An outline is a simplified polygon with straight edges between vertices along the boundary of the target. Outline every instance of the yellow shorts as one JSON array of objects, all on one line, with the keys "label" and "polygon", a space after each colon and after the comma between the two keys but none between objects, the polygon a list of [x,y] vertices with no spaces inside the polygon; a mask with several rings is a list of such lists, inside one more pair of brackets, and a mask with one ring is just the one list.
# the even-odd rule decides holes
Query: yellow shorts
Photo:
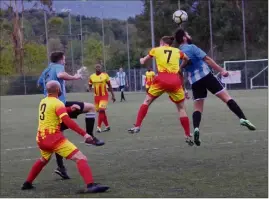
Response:
[{"label": "yellow shorts", "polygon": [[160,85],[162,84],[154,83],[149,87],[148,94],[153,97],[156,98],[160,96],[164,93],[166,93],[168,94],[170,99],[175,103],[179,103],[185,100],[185,94],[183,88],[180,86],[177,87],[172,89],[166,88],[167,87]]},{"label": "yellow shorts", "polygon": [[77,147],[67,139],[66,139],[61,143],[56,147],[56,148],[51,151],[47,151],[40,149],[42,158],[46,159],[44,160],[48,160],[50,159],[52,154],[55,153],[56,153],[63,157],[67,159],[70,159],[73,155],[79,151]]},{"label": "yellow shorts", "polygon": [[108,101],[108,96],[95,96],[95,100],[94,98],[95,103],[95,107],[96,111],[102,110],[106,110],[107,109]]}]

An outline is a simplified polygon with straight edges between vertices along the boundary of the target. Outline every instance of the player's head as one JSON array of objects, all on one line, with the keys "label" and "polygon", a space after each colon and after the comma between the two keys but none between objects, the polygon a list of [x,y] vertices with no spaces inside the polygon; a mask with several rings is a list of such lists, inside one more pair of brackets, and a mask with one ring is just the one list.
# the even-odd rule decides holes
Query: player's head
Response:
[{"label": "player's head", "polygon": [[160,46],[165,46],[166,45],[171,46],[173,44],[174,38],[173,36],[163,36],[160,41]]},{"label": "player's head", "polygon": [[186,31],[182,29],[178,29],[175,33],[175,38],[178,44],[192,44],[192,38]]},{"label": "player's head", "polygon": [[96,73],[101,73],[102,71],[102,65],[100,64],[96,64],[95,67]]},{"label": "player's head", "polygon": [[52,52],[50,56],[50,60],[52,63],[56,63],[60,64],[65,65],[65,57],[64,52],[58,51],[54,52]]},{"label": "player's head", "polygon": [[52,80],[50,82],[49,80],[46,84],[46,89],[48,93],[48,95],[55,96],[57,97],[61,95],[61,90],[60,83],[58,81]]},{"label": "player's head", "polygon": [[119,69],[120,72],[123,72],[123,68],[121,66]]}]

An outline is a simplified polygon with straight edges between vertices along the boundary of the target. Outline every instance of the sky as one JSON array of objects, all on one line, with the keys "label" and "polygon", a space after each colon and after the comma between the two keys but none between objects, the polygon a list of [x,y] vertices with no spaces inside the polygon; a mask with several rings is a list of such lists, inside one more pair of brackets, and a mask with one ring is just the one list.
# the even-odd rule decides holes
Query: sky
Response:
[{"label": "sky", "polygon": [[[54,0],[53,3],[53,8],[55,8],[56,12],[60,12],[64,9],[70,9],[72,14],[80,14],[91,17],[102,17],[102,12],[105,19],[106,18],[114,18],[126,20],[129,17],[134,17],[135,15],[140,14],[143,10],[143,2],[139,0],[129,0],[115,1],[109,0],[111,1],[95,0],[96,1],[90,0],[75,0],[71,1]],[[33,3],[25,3],[25,8],[32,8]],[[9,1],[2,1],[0,0],[2,5],[0,6],[4,8],[6,8],[5,3],[9,3]]]}]

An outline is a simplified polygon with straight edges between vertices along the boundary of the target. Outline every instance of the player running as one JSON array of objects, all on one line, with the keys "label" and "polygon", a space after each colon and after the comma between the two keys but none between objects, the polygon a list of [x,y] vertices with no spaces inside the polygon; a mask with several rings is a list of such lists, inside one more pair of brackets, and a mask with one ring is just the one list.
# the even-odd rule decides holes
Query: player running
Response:
[{"label": "player running", "polygon": [[78,170],[84,181],[86,185],[86,189],[82,192],[87,193],[92,193],[103,192],[109,189],[109,187],[101,185],[94,183],[91,170],[87,162],[86,156],[72,143],[66,138],[64,136],[60,129],[61,121],[69,128],[76,132],[80,135],[85,138],[85,144],[91,144],[96,145],[96,143],[92,136],[88,134],[75,123],[68,115],[68,114],[80,109],[80,108],[76,103],[70,107],[66,108],[63,102],[61,102],[58,98],[61,94],[61,87],[59,82],[52,80],[47,83],[46,87],[48,94],[47,98],[42,99],[39,105],[39,121],[38,130],[36,138],[37,144],[40,149],[41,154],[41,158],[36,161],[31,170],[27,178],[22,187],[22,190],[30,189],[34,188],[32,184],[35,179],[44,167],[49,161],[53,153],[57,153],[61,156],[74,161],[77,165]]},{"label": "player running", "polygon": [[[94,137],[93,132],[95,121],[95,108],[93,104],[84,102],[72,101],[66,101],[65,81],[81,79],[81,75],[77,74],[73,76],[65,72],[65,56],[63,52],[53,52],[50,57],[51,62],[47,68],[43,71],[38,81],[38,86],[42,86],[44,91],[44,95],[47,96],[46,83],[51,80],[59,81],[61,90],[61,94],[58,99],[63,102],[67,108],[77,104],[81,109],[68,113],[71,118],[77,118],[81,114],[86,113],[85,118],[86,129],[87,133],[91,135],[95,141],[97,146],[104,145],[104,142]],[[64,179],[70,179],[67,173],[63,162],[63,158],[58,154],[56,152],[56,159],[58,167],[54,172],[59,175]],[[60,129],[62,132],[68,128],[63,122]]]},{"label": "player running", "polygon": [[200,136],[200,132],[199,127],[201,120],[204,105],[204,101],[207,96],[207,90],[221,99],[240,120],[240,124],[247,127],[250,130],[255,130],[256,128],[245,116],[238,104],[234,101],[217,77],[214,76],[208,66],[217,71],[223,76],[229,76],[228,72],[222,68],[202,50],[192,43],[192,39],[189,34],[182,29],[178,29],[175,34],[175,39],[179,45],[179,49],[187,55],[190,59],[190,61],[186,67],[184,68],[187,73],[189,82],[192,86],[192,90],[194,102],[193,122],[194,132],[194,141],[197,146],[201,145]]},{"label": "player running", "polygon": [[164,36],[160,41],[160,47],[158,47],[151,49],[148,55],[140,59],[140,63],[143,64],[147,61],[154,57],[155,57],[157,63],[158,75],[154,79],[149,89],[146,97],[144,101],[139,110],[137,117],[136,122],[134,127],[128,130],[131,133],[139,133],[142,122],[146,115],[149,107],[154,100],[166,92],[170,98],[175,104],[177,108],[179,113],[180,121],[184,129],[186,141],[189,145],[193,145],[190,133],[190,128],[189,119],[185,110],[184,103],[185,96],[183,88],[179,74],[180,70],[179,61],[183,58],[182,66],[187,65],[188,57],[178,49],[171,46],[174,40],[174,37],[168,36]]},{"label": "player running", "polygon": [[[100,133],[110,131],[110,127],[108,121],[106,113],[106,110],[108,102],[108,90],[111,92],[112,99],[113,103],[116,101],[114,93],[111,85],[109,76],[107,73],[103,73],[102,71],[102,67],[100,64],[96,64],[95,68],[96,72],[90,76],[89,81],[89,90],[92,91],[92,85],[94,88],[94,96],[95,106],[96,112],[97,110],[99,114],[98,117],[98,121],[97,128],[96,132]],[[101,127],[102,123],[106,124],[105,125],[105,128],[102,132]],[[107,88],[108,85],[108,89]]]},{"label": "player running", "polygon": [[146,92],[148,92],[149,88],[152,83],[155,76],[155,72],[153,71],[151,67],[149,67],[145,74],[146,78],[145,79],[145,84]]}]

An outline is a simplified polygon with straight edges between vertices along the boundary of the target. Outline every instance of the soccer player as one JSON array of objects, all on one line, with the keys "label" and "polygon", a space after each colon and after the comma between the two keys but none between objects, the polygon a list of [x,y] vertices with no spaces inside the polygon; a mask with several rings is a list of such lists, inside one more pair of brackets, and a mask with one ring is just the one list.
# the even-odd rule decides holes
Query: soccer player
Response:
[{"label": "soccer player", "polygon": [[[65,105],[66,107],[70,107],[75,104],[81,108],[72,112],[68,113],[71,118],[77,118],[81,114],[86,113],[85,121],[87,133],[91,135],[96,142],[96,146],[100,146],[104,144],[104,142],[94,137],[93,132],[95,120],[95,108],[93,104],[84,102],[72,101],[66,101],[65,81],[81,79],[81,75],[77,74],[73,76],[65,72],[65,56],[63,52],[52,52],[50,58],[51,62],[47,68],[43,71],[38,81],[38,86],[42,86],[44,91],[44,95],[47,96],[46,83],[51,80],[59,81],[61,89],[61,94],[59,98]],[[63,162],[63,158],[58,154],[56,152],[56,160],[58,167],[54,172],[59,175],[64,179],[70,179],[67,173]],[[61,125],[61,130],[62,132],[68,128],[63,122]]]},{"label": "soccer player", "polygon": [[[102,123],[106,124],[105,125],[105,129],[102,131],[105,132],[110,131],[110,127],[108,121],[106,113],[106,110],[108,102],[108,91],[112,92],[111,93],[113,103],[116,101],[115,98],[113,90],[111,85],[109,76],[107,73],[103,73],[102,71],[102,67],[99,63],[95,65],[96,72],[90,76],[89,81],[89,89],[91,92],[92,88],[93,85],[94,89],[94,99],[96,112],[97,110],[99,114],[98,117],[97,132],[100,133],[102,132],[101,127]],[[107,88],[108,85],[108,89]]]},{"label": "soccer player", "polygon": [[128,87],[128,83],[126,73],[124,72],[122,66],[117,73],[116,77],[118,82],[117,82],[119,86],[119,88],[121,92],[121,101],[120,99],[121,103],[123,100],[126,101],[124,93],[125,89],[125,87]]},{"label": "soccer player", "polygon": [[201,142],[199,138],[200,136],[200,132],[199,128],[201,120],[204,105],[204,101],[207,96],[207,91],[209,91],[213,94],[220,98],[239,119],[242,126],[246,126],[250,130],[255,130],[256,128],[246,117],[238,105],[233,98],[229,95],[227,91],[223,86],[219,79],[212,74],[209,67],[219,72],[223,76],[227,76],[229,75],[227,71],[221,67],[201,49],[192,43],[192,39],[189,34],[182,29],[178,29],[175,34],[175,39],[179,45],[179,49],[183,52],[190,58],[190,62],[184,68],[188,75],[188,80],[192,86],[192,90],[194,102],[193,122],[194,132],[194,140],[195,144],[199,146]]},{"label": "soccer player", "polygon": [[140,59],[140,63],[143,64],[147,61],[154,57],[155,57],[157,63],[158,75],[154,79],[149,89],[146,97],[144,101],[139,110],[137,117],[136,122],[134,127],[128,130],[131,133],[139,133],[142,122],[146,115],[149,107],[154,100],[166,92],[169,96],[172,102],[174,102],[177,108],[179,115],[179,119],[184,129],[186,141],[189,145],[193,145],[190,133],[190,128],[189,119],[185,110],[184,103],[185,96],[180,76],[179,77],[180,68],[179,63],[180,59],[183,59],[182,66],[187,65],[188,57],[178,49],[171,46],[174,40],[174,37],[168,36],[164,36],[160,41],[160,46],[155,48],[151,49],[148,55]]},{"label": "soccer player", "polygon": [[27,178],[22,187],[22,190],[30,189],[34,188],[32,184],[35,179],[48,162],[50,159],[52,154],[55,153],[59,154],[61,156],[74,161],[77,165],[78,170],[84,181],[86,185],[85,193],[92,193],[103,192],[109,189],[109,187],[101,185],[94,183],[91,170],[87,162],[86,156],[72,143],[66,138],[60,130],[61,121],[69,128],[76,132],[80,135],[85,138],[85,143],[95,145],[96,143],[92,136],[87,133],[76,124],[67,114],[80,109],[80,107],[76,104],[66,108],[63,102],[58,99],[61,91],[61,87],[59,82],[53,80],[46,83],[46,87],[48,94],[44,99],[42,99],[39,105],[39,117],[38,115],[39,122],[37,134],[36,138],[37,144],[40,149],[41,154],[41,158],[36,161],[31,170]]},{"label": "soccer player", "polygon": [[145,79],[145,84],[146,92],[148,92],[149,88],[152,83],[155,76],[155,72],[153,71],[151,67],[149,67],[145,74],[146,78]]}]

